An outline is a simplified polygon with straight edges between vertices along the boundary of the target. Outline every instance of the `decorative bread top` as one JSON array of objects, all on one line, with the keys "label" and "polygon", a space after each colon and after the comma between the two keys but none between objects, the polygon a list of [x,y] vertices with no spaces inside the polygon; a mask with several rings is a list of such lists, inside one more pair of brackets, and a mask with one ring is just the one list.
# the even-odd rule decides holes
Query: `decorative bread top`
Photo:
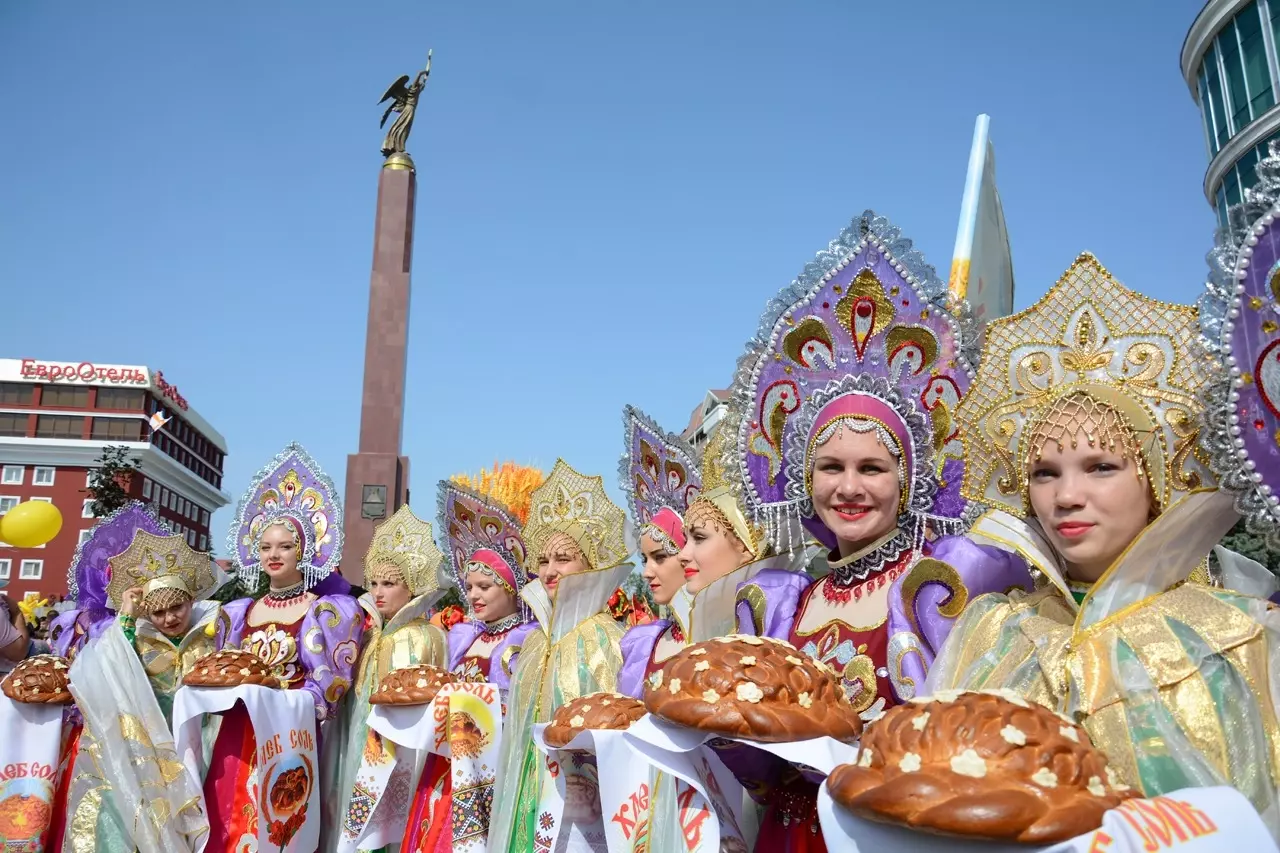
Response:
[{"label": "decorative bread top", "polygon": [[780,640],[744,635],[733,635],[689,646],[667,660],[646,682],[643,701],[651,714],[677,724],[726,736],[766,742],[781,742],[828,736],[847,743],[858,739],[862,723],[831,669]]},{"label": "decorative bread top", "polygon": [[394,670],[383,678],[376,692],[371,694],[370,704],[403,705],[421,705],[431,703],[444,685],[460,681],[454,674],[431,665],[422,664]]},{"label": "decorative bread top", "polygon": [[279,680],[272,668],[253,652],[232,648],[227,648],[201,658],[183,678],[183,685],[197,687],[234,687],[244,685],[257,685],[269,688],[279,688]]},{"label": "decorative bread top", "polygon": [[564,704],[556,711],[551,722],[544,732],[544,738],[550,746],[562,747],[569,743],[580,733],[587,730],[626,730],[646,713],[644,703],[632,697],[610,692],[601,692],[579,697]]},{"label": "decorative bread top", "polygon": [[69,689],[69,662],[64,658],[49,653],[28,658],[18,663],[0,687],[6,696],[17,702],[39,704],[70,704],[74,701]]},{"label": "decorative bread top", "polygon": [[947,691],[890,709],[864,733],[858,763],[837,767],[826,781],[832,798],[843,807],[870,819],[902,824],[939,833],[1046,845],[1087,833],[1101,825],[1103,814],[1134,793],[1117,781],[1103,753],[1093,746],[1086,732],[1068,718],[1009,692],[957,692]]}]

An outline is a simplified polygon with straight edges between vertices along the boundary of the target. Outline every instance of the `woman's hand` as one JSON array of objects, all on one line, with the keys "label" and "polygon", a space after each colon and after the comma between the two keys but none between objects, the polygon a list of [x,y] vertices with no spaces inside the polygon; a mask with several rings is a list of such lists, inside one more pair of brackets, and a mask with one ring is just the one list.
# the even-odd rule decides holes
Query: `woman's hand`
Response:
[{"label": "woman's hand", "polygon": [[142,587],[134,587],[125,592],[123,598],[120,611],[122,615],[130,618],[137,619],[140,614],[142,601],[144,594]]}]

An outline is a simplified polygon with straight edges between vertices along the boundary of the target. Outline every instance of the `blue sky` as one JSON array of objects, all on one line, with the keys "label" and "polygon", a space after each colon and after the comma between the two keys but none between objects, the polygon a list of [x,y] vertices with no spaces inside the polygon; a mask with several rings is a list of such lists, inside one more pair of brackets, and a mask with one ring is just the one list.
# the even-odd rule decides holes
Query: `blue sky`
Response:
[{"label": "blue sky", "polygon": [[[1092,250],[1122,281],[1148,294],[1185,302],[1199,294],[1215,219],[1200,190],[1207,158],[1199,116],[1178,69],[1178,54],[1200,0],[871,4],[863,2],[317,2],[277,0],[267,3],[0,3],[0,200],[0,272],[6,309],[2,356],[144,364],[160,369],[230,442],[224,489],[236,499],[253,471],[290,439],[303,442],[339,482],[356,444],[376,185],[381,161],[378,96],[401,74],[417,71],[431,46],[436,60],[409,147],[418,165],[418,210],[404,450],[412,457],[413,506],[433,515],[436,480],[508,458],[549,468],[559,454],[586,473],[602,473],[614,494],[622,405],[632,402],[677,430],[708,387],[722,387],[765,302],[854,216],[869,207],[892,218],[941,271],[949,266],[974,116],[990,113],[1022,307],[1037,299],[1082,250]],[[219,551],[232,513],[226,508],[213,519]]]}]

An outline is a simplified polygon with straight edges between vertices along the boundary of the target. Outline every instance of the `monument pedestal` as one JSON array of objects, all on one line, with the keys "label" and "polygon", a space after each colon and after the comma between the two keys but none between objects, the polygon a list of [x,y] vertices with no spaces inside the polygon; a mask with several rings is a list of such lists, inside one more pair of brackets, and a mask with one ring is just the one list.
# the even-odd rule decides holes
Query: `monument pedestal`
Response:
[{"label": "monument pedestal", "polygon": [[[372,540],[374,528],[408,500],[409,458],[400,455],[404,411],[416,179],[412,161],[406,154],[396,154],[383,163],[379,183],[365,355],[359,450],[348,457],[345,498],[343,574],[350,582],[363,585],[364,558]],[[383,502],[379,513],[378,496]]]}]

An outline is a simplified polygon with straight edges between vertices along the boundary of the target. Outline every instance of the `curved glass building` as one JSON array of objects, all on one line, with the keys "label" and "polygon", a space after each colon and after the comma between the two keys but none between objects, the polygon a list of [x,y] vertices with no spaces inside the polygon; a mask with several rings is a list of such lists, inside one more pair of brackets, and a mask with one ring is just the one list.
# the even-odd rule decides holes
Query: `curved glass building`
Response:
[{"label": "curved glass building", "polygon": [[1268,141],[1280,138],[1280,108],[1277,104],[1277,94],[1280,90],[1280,64],[1277,60],[1277,45],[1280,41],[1280,0],[1209,0],[1195,19],[1181,50],[1181,70],[1201,113],[1210,162],[1204,178],[1204,193],[1224,225],[1228,207],[1241,201],[1243,190],[1255,182],[1254,166],[1265,153]]}]

